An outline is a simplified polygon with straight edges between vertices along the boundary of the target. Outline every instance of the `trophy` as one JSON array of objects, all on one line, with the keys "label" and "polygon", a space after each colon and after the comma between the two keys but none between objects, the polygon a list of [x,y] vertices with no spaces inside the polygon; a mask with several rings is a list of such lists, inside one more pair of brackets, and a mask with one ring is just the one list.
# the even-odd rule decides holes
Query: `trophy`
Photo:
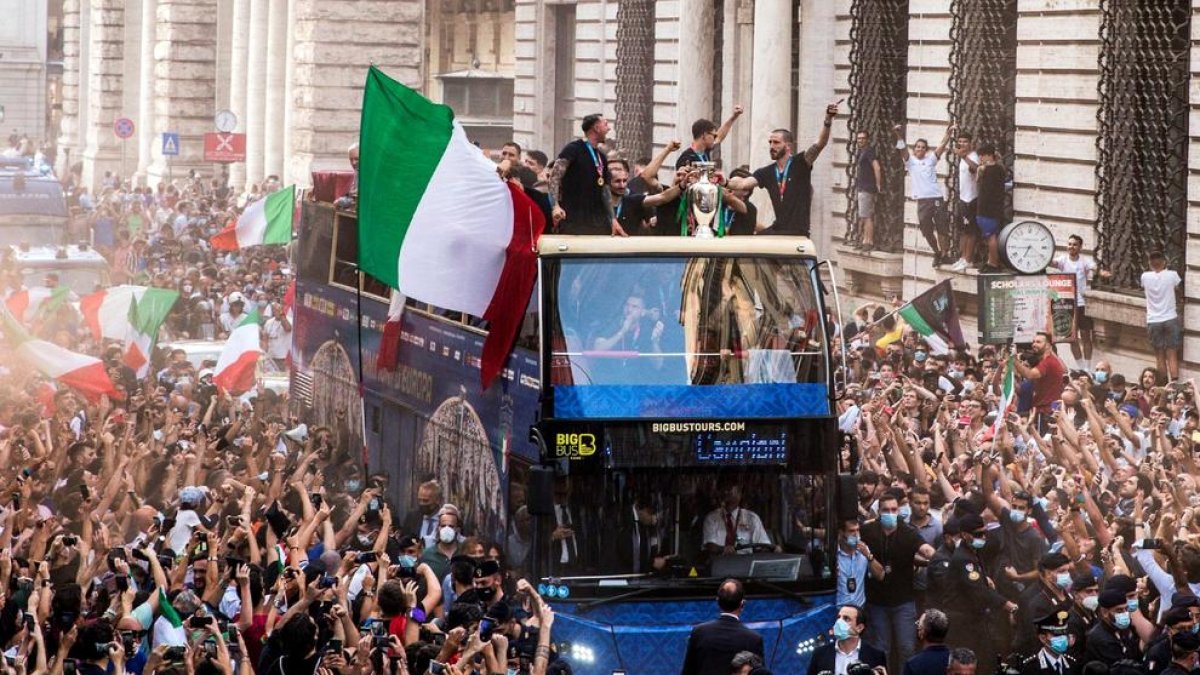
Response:
[{"label": "trophy", "polygon": [[691,165],[700,171],[699,179],[687,189],[688,200],[694,223],[693,237],[706,239],[716,237],[712,225],[719,213],[718,205],[720,192],[720,187],[710,180],[716,166],[714,162],[695,162]]}]

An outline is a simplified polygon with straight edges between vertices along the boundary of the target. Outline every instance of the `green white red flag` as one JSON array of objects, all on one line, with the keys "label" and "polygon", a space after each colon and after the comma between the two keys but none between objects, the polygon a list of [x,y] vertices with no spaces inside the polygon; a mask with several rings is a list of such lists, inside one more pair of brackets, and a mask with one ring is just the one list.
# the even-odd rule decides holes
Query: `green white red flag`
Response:
[{"label": "green white red flag", "polygon": [[490,324],[482,355],[481,380],[485,388],[501,370],[515,340],[536,276],[535,243],[545,226],[543,214],[522,189],[497,177],[496,168],[470,141],[449,107],[432,102],[371,66],[366,81],[360,131],[358,226],[360,268],[404,295],[446,309],[482,317]]},{"label": "green white red flag", "polygon": [[124,340],[128,334],[130,309],[132,304],[146,292],[147,286],[129,285],[119,285],[104,289],[82,297],[79,304],[85,323],[91,331],[93,338],[98,342],[103,339]]},{"label": "green white red flag", "polygon": [[53,288],[41,286],[20,290],[10,295],[5,301],[6,308],[18,322],[28,323],[38,315],[51,313],[70,298],[70,288],[61,285]]},{"label": "green white red flag", "polygon": [[228,392],[233,395],[240,395],[254,387],[256,366],[261,352],[261,344],[258,312],[248,312],[231,333],[218,359],[212,382],[222,391]]},{"label": "green white red flag", "polygon": [[160,328],[179,296],[177,291],[149,287],[141,296],[130,304],[127,320],[128,324],[123,353],[123,362],[137,373],[138,378],[144,378],[149,371],[150,359]]},{"label": "green white red flag", "polygon": [[6,339],[20,361],[32,367],[58,383],[75,389],[91,401],[97,401],[106,394],[113,399],[124,399],[123,395],[115,388],[103,361],[97,358],[71,351],[51,342],[31,337],[6,308],[0,318]]},{"label": "green white red flag", "polygon": [[1012,404],[1015,386],[1014,383],[1014,371],[1013,358],[1011,355],[1005,362],[1004,371],[1001,382],[1001,396],[995,419],[993,426],[993,435],[998,434],[1004,423],[1010,406]]},{"label": "green white red flag", "polygon": [[285,245],[291,243],[295,205],[295,186],[292,185],[272,193],[248,205],[237,221],[228,225],[209,240],[214,249],[223,250],[235,250],[260,245]]}]

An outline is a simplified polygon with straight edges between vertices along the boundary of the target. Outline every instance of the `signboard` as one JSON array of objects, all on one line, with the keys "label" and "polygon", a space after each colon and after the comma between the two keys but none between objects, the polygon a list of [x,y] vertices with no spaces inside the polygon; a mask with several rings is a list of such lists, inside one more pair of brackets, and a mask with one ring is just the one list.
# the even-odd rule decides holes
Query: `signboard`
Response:
[{"label": "signboard", "polygon": [[1019,275],[1000,274],[990,274],[978,276],[980,304],[980,342],[984,344],[1019,343],[1030,343],[1038,332],[1051,332],[1056,342],[1069,342],[1074,340],[1074,314],[1076,291],[1074,274]]},{"label": "signboard", "polygon": [[246,160],[246,134],[234,133],[205,133],[204,138],[204,161],[221,163],[242,162]]},{"label": "signboard", "polygon": [[130,118],[124,117],[115,119],[113,127],[114,133],[117,138],[123,140],[127,140],[133,137],[135,133],[135,127],[134,123]]},{"label": "signboard", "polygon": [[162,149],[161,154],[164,156],[178,156],[180,153],[180,135],[176,132],[164,132],[162,135]]}]

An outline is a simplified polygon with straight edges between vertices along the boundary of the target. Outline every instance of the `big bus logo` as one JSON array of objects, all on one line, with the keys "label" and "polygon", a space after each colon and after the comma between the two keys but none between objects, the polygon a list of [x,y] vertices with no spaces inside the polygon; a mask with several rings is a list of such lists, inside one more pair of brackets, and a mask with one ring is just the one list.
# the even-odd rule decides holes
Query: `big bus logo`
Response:
[{"label": "big bus logo", "polygon": [[560,458],[576,459],[592,456],[596,451],[596,442],[595,435],[590,433],[558,433],[555,438],[556,456]]}]

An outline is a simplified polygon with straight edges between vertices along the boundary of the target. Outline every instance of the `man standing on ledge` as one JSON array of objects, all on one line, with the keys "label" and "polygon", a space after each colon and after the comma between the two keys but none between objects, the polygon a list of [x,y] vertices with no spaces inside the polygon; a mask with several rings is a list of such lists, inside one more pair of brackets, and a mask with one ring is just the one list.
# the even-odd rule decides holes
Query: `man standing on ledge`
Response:
[{"label": "man standing on ledge", "polygon": [[608,185],[611,179],[607,159],[601,146],[609,130],[608,120],[600,114],[590,114],[583,119],[582,126],[584,137],[568,143],[562,150],[552,166],[548,179],[550,192],[554,199],[553,221],[560,234],[628,236],[616,219],[612,198]]},{"label": "man standing on ledge", "polygon": [[730,671],[733,658],[740,652],[749,651],[761,657],[764,653],[762,636],[741,623],[740,616],[744,608],[744,589],[740,581],[728,578],[718,587],[717,602],[721,613],[717,619],[694,626],[688,640],[682,675],[727,675]]},{"label": "man standing on ledge", "polygon": [[774,208],[775,220],[772,226],[762,230],[759,234],[806,236],[810,235],[810,209],[812,198],[811,176],[813,164],[828,142],[833,119],[838,113],[839,100],[827,106],[823,127],[816,142],[797,158],[794,154],[794,137],[788,129],[777,129],[771,132],[768,139],[772,163],[755,171],[750,177],[732,180],[729,187],[733,190],[752,190],[757,187],[767,190]]}]

